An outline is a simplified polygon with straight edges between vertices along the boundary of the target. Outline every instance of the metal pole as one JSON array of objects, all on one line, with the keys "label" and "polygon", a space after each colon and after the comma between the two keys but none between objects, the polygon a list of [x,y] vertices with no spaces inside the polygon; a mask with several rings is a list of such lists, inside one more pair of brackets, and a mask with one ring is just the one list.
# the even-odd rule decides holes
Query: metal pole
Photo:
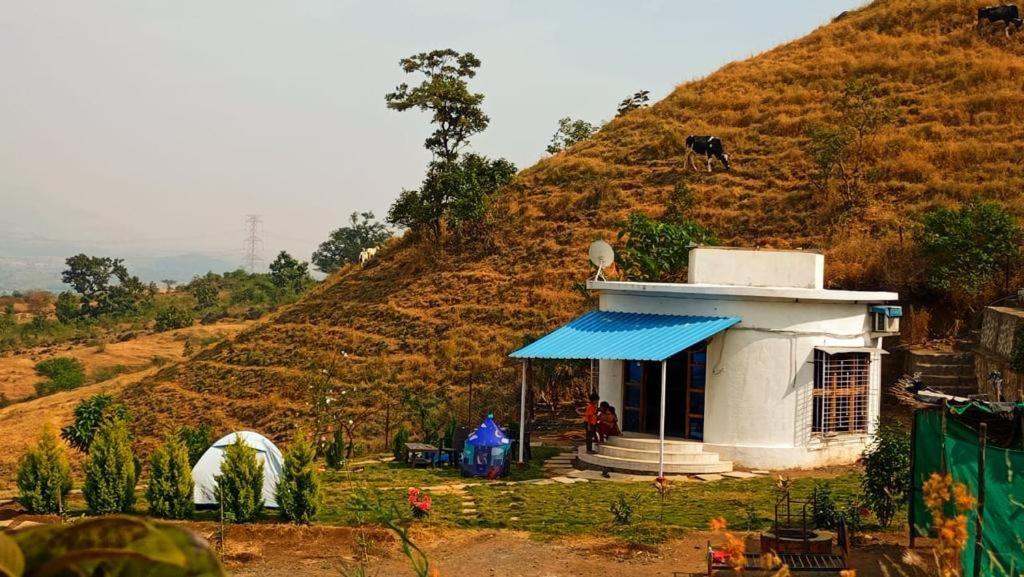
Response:
[{"label": "metal pole", "polygon": [[518,457],[519,463],[524,463],[526,412],[527,380],[527,362],[525,359],[522,364],[522,378],[521,399],[520,422]]},{"label": "metal pole", "polygon": [[985,476],[987,433],[987,423],[981,423],[979,429],[979,434],[978,441],[979,445],[978,464],[978,502],[976,515],[975,546],[973,573],[974,577],[979,577],[981,573],[982,556],[984,552],[983,539],[983,525],[985,498]]},{"label": "metal pole", "polygon": [[911,448],[910,453],[910,478],[907,504],[908,508],[909,542],[909,548],[912,549],[916,546],[916,521],[914,508],[916,501],[915,497],[916,491],[915,487],[916,479],[915,473],[916,461],[917,415],[915,412],[911,426],[910,439]]},{"label": "metal pole", "polygon": [[659,477],[664,477],[664,455],[665,433],[666,394],[667,368],[667,361],[662,361],[661,372],[661,383],[659,435],[660,439],[659,448]]}]

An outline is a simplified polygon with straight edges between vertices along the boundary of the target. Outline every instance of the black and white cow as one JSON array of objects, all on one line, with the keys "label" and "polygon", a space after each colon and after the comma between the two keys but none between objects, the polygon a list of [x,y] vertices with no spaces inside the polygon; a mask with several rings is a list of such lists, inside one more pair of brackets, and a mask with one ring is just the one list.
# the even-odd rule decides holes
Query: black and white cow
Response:
[{"label": "black and white cow", "polygon": [[712,172],[712,158],[716,158],[721,161],[726,170],[730,170],[729,155],[724,152],[724,147],[720,138],[713,136],[703,136],[691,135],[686,138],[685,144],[688,150],[686,161],[688,161],[693,170],[698,170],[693,158],[696,155],[701,155],[705,157],[707,161],[707,168],[708,172]]},{"label": "black and white cow", "polygon": [[1005,33],[1009,38],[1010,28],[1012,26],[1019,30],[1024,26],[1024,20],[1021,19],[1018,6],[1013,4],[980,8],[978,14],[977,28],[980,29],[985,22],[993,24],[999,22],[1004,23],[1004,29]]}]

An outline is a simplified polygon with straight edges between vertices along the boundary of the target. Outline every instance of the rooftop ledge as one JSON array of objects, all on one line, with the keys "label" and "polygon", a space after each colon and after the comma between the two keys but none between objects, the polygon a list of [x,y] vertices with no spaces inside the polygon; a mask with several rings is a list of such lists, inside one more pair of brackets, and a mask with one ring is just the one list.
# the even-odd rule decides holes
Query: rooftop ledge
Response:
[{"label": "rooftop ledge", "polygon": [[588,280],[587,287],[591,291],[621,294],[706,299],[777,301],[798,302],[825,302],[859,304],[869,304],[898,300],[898,294],[893,292],[837,290],[805,288],[743,286],[731,285],[672,283],[611,281]]}]

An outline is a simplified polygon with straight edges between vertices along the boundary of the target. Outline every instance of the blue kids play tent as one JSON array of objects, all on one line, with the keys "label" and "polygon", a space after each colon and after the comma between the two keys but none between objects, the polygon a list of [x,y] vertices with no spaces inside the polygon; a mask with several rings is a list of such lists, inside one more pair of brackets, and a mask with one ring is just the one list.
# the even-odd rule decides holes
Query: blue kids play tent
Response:
[{"label": "blue kids play tent", "polygon": [[467,475],[493,478],[507,474],[508,455],[511,441],[489,415],[479,427],[467,437],[463,451],[462,472]]}]

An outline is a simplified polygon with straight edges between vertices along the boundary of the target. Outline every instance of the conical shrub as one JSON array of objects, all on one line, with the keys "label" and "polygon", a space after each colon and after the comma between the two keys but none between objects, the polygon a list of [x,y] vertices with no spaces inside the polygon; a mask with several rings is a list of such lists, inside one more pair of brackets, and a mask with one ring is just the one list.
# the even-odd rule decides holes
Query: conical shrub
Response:
[{"label": "conical shrub", "polygon": [[331,442],[327,446],[325,457],[327,466],[337,471],[343,467],[345,459],[343,431],[340,427],[334,431]]},{"label": "conical shrub", "polygon": [[315,517],[320,505],[320,479],[314,463],[315,451],[307,441],[300,436],[294,443],[285,457],[283,470],[276,489],[277,502],[284,517],[295,523],[310,523]]},{"label": "conical shrub", "polygon": [[152,516],[171,519],[190,519],[194,512],[194,485],[189,460],[189,450],[178,435],[169,435],[161,446],[157,447],[151,457],[149,482],[146,493],[149,506],[149,512]]},{"label": "conical shrub", "polygon": [[135,501],[135,488],[138,477],[138,465],[131,446],[131,438],[124,420],[115,418],[105,421],[96,432],[91,444],[85,468],[85,481],[83,491],[89,512],[96,514],[107,514],[129,512],[133,509]]},{"label": "conical shrub", "polygon": [[215,476],[217,487],[215,492],[219,504],[223,509],[226,520],[234,522],[247,522],[256,518],[265,506],[262,494],[264,479],[263,467],[256,455],[256,450],[247,445],[241,435],[236,435],[236,440],[225,448],[219,476]]},{"label": "conical shrub", "polygon": [[71,472],[63,447],[59,444],[52,430],[48,427],[43,430],[42,436],[37,446],[26,452],[19,461],[17,475],[17,484],[19,491],[18,501],[31,513],[60,513],[72,487]]}]

